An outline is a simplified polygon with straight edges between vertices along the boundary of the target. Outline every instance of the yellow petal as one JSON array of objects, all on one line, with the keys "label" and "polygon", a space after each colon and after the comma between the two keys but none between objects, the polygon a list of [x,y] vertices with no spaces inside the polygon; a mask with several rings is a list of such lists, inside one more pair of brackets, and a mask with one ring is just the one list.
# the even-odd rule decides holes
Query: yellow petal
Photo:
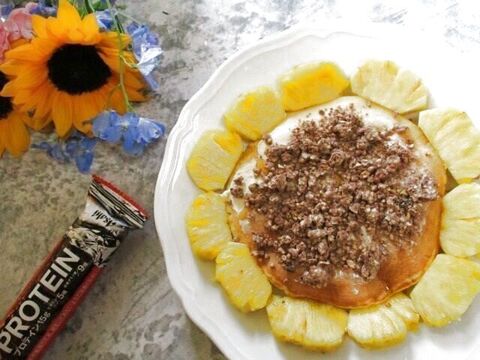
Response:
[{"label": "yellow petal", "polygon": [[143,102],[147,100],[147,97],[142,93],[141,92],[134,89],[131,89],[127,88],[127,93],[130,101],[137,102]]},{"label": "yellow petal", "polygon": [[18,89],[17,89],[15,84],[14,81],[11,81],[6,84],[5,84],[3,88],[0,92],[0,96],[5,97],[13,97],[16,93]]},{"label": "yellow petal", "polygon": [[22,71],[23,67],[23,62],[19,62],[14,60],[8,60],[1,64],[0,65],[0,71],[7,75],[16,75]]},{"label": "yellow petal", "polygon": [[73,104],[75,116],[74,119],[74,125],[76,129],[84,133],[89,133],[92,127],[90,121],[101,112],[90,100],[91,94],[81,95],[73,97]]},{"label": "yellow petal", "polygon": [[56,131],[59,137],[63,137],[68,134],[72,127],[73,123],[73,116],[71,102],[69,95],[55,90],[53,97],[52,117],[54,122]]},{"label": "yellow petal", "polygon": [[77,28],[81,26],[81,18],[76,8],[67,0],[60,0],[58,9],[57,14],[57,19],[63,22],[67,27],[72,28]]},{"label": "yellow petal", "polygon": [[44,17],[37,15],[33,15],[32,18],[32,24],[33,30],[37,37],[47,38],[48,37],[47,30],[47,21]]},{"label": "yellow petal", "polygon": [[47,81],[48,74],[42,67],[38,66],[29,66],[27,65],[22,68],[22,71],[18,75],[18,77],[14,80],[16,89],[28,89],[35,88],[41,85]]},{"label": "yellow petal", "polygon": [[120,35],[116,32],[107,32],[101,34],[102,38],[99,44],[100,47],[112,48],[119,49],[121,44],[125,49],[131,42],[131,39],[129,35],[125,34],[120,34]]},{"label": "yellow petal", "polygon": [[99,28],[97,20],[95,15],[93,13],[84,17],[81,28],[85,38],[85,41],[91,41],[95,39],[97,43],[98,43],[100,39]]},{"label": "yellow petal", "polygon": [[33,104],[35,105],[30,108],[35,108],[35,117],[42,118],[46,118],[44,117],[50,118],[52,107],[52,96],[55,90],[52,85],[48,84],[43,87],[36,90],[33,95],[33,99],[38,99]]},{"label": "yellow petal", "polygon": [[5,53],[5,57],[7,60],[12,59],[18,60],[35,61],[35,54],[36,54],[34,45],[32,44],[26,44],[10,50]]},{"label": "yellow petal", "polygon": [[67,38],[68,30],[65,24],[57,19],[53,19],[48,19],[46,29],[48,34],[47,38],[53,40],[55,40],[61,43],[63,43],[67,42]]},{"label": "yellow petal", "polygon": [[124,74],[124,82],[126,86],[137,89],[141,89],[145,86],[143,81],[142,81],[140,73],[131,71],[125,71]]},{"label": "yellow petal", "polygon": [[19,156],[27,150],[29,146],[30,142],[30,135],[26,127],[21,118],[17,113],[14,112],[9,115],[8,119],[4,120],[7,124],[6,139],[5,146],[8,151],[14,156]]},{"label": "yellow petal", "polygon": [[122,114],[126,113],[127,109],[127,108],[124,97],[120,89],[115,89],[111,95],[110,100],[110,106],[114,109],[120,114]]}]

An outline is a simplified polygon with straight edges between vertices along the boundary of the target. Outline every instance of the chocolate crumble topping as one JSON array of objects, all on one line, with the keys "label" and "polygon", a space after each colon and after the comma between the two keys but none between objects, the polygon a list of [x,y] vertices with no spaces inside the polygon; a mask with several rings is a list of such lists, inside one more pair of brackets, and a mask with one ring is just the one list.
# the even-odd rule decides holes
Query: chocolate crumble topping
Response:
[{"label": "chocolate crumble topping", "polygon": [[230,193],[235,197],[244,199],[250,217],[261,216],[265,221],[265,233],[253,233],[255,248],[254,254],[261,262],[267,258],[269,253],[277,254],[284,269],[289,272],[302,271],[300,282],[322,288],[338,270],[350,271],[366,280],[375,278],[383,260],[395,249],[411,247],[415,242],[415,237],[423,228],[422,213],[425,203],[438,198],[437,185],[428,170],[414,166],[416,161],[411,144],[402,137],[407,129],[401,126],[389,130],[365,126],[360,117],[352,107],[320,110],[319,115],[321,119],[318,123],[307,119],[294,129],[288,145],[274,144],[269,136],[264,139],[267,146],[264,165],[254,173],[258,181],[250,186],[244,194],[243,178],[235,179]]}]

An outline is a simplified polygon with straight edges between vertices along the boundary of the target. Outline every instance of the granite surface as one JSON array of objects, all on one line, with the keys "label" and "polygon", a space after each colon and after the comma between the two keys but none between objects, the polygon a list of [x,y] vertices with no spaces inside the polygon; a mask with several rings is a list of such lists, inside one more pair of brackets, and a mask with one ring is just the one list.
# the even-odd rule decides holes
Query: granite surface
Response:
[{"label": "granite surface", "polygon": [[[161,93],[152,101],[140,107],[139,113],[165,121],[172,128],[183,105],[202,85],[220,64],[237,50],[267,35],[300,23],[333,21],[394,23],[413,29],[427,29],[435,32],[460,51],[480,47],[480,7],[476,1],[434,0],[413,1],[293,0],[253,0],[244,1],[222,0],[132,0],[127,2],[127,12],[135,18],[147,20],[161,35],[165,54],[159,76],[162,87]],[[124,244],[91,293],[47,355],[45,359],[224,359],[222,355],[210,341],[186,316],[178,299],[171,289],[166,274],[163,256],[152,220],[143,231],[132,234]],[[53,163],[42,153],[31,151],[19,161],[5,156],[0,162],[0,267],[0,314],[4,313],[34,269],[82,208],[89,177],[78,173],[73,167]],[[165,142],[155,145],[141,158],[130,158],[103,144],[98,149],[93,171],[106,177],[131,194],[151,212],[156,177],[162,161]]]}]

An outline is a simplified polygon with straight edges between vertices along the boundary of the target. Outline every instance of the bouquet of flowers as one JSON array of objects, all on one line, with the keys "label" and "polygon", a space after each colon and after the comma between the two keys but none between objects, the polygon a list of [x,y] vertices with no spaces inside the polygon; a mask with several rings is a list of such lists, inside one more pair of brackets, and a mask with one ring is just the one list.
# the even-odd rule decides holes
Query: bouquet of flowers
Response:
[{"label": "bouquet of flowers", "polygon": [[30,148],[30,132],[51,133],[49,141],[43,141],[31,146],[44,151],[53,158],[61,162],[74,162],[81,172],[88,172],[93,160],[95,145],[100,141],[120,144],[128,154],[140,155],[148,145],[165,134],[165,125],[135,114],[132,103],[146,101],[150,93],[158,91],[158,85],[153,75],[162,53],[158,37],[145,26],[125,15],[113,0],[86,0],[49,2],[45,0],[26,4],[23,8],[8,4],[1,7],[0,42],[0,157],[6,152],[19,157]]}]

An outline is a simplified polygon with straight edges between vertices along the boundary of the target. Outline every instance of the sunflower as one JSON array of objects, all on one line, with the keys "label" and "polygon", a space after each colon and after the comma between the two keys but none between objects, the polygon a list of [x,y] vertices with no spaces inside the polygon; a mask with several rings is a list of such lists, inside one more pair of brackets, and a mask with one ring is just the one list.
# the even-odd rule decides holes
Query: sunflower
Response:
[{"label": "sunflower", "polygon": [[91,13],[82,19],[76,8],[66,0],[60,0],[57,17],[45,18],[35,15],[31,18],[35,36],[31,42],[6,52],[6,62],[0,66],[0,70],[13,78],[3,89],[0,95],[13,97],[12,103],[25,112],[32,112],[33,118],[28,125],[37,130],[44,127],[53,120],[58,135],[64,137],[74,128],[84,133],[89,133],[91,129],[91,119],[106,109],[112,108],[122,114],[127,111],[128,101],[144,101],[141,90],[144,86],[140,73],[124,63],[134,63],[134,54],[125,50],[131,41],[127,35],[114,32],[100,32],[95,15]]},{"label": "sunflower", "polygon": [[[13,155],[18,156],[20,155],[28,149],[30,142],[30,135],[26,127],[25,123],[28,122],[28,116],[24,113],[17,111],[16,106],[13,105],[11,98],[0,96],[0,158],[5,150],[5,149]],[[0,72],[0,89],[2,89],[8,81],[7,77],[4,73]]]}]

